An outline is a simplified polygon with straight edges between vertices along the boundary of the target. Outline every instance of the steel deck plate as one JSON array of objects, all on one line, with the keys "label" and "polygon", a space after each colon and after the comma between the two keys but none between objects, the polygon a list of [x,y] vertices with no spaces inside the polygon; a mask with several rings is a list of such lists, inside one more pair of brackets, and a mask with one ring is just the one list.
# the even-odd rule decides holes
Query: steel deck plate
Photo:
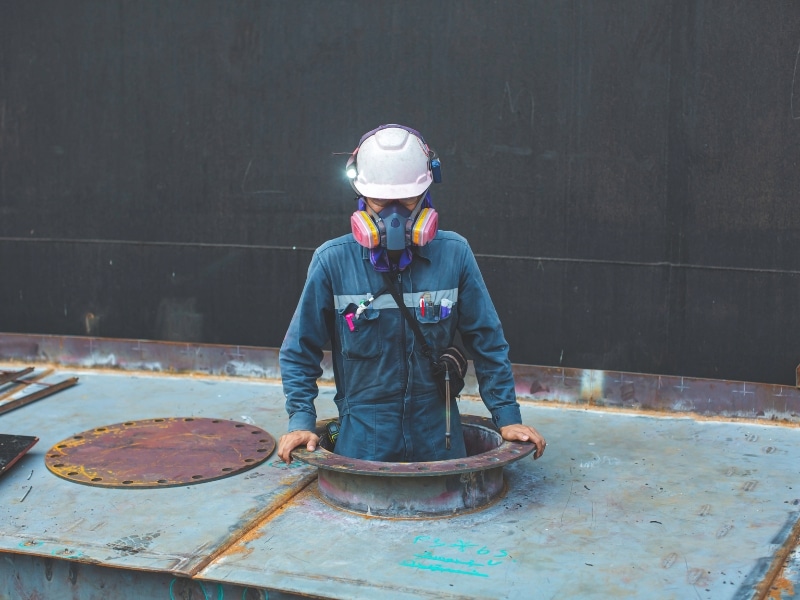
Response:
[{"label": "steel deck plate", "polygon": [[[109,371],[80,371],[80,384],[51,397],[2,416],[3,427],[16,431],[38,431],[40,442],[0,479],[0,552],[30,554],[117,567],[191,575],[220,551],[315,478],[315,469],[298,464],[287,467],[273,454],[258,467],[234,476],[197,485],[150,489],[101,488],[76,484],[53,475],[43,464],[47,449],[74,434],[110,423],[142,420],[165,414],[221,418],[251,424],[268,432],[284,431],[286,418],[282,403],[282,390],[278,382],[125,373]],[[72,372],[60,372],[57,376],[70,376]],[[330,399],[333,390],[324,392]]]},{"label": "steel deck plate", "polygon": [[[689,598],[750,598],[798,519],[800,499],[800,430],[790,428],[523,406],[523,418],[546,432],[549,447],[543,460],[521,460],[506,468],[509,484],[507,496],[488,509],[462,516],[420,522],[363,517],[342,511],[323,502],[313,484],[274,517],[203,570],[199,577],[251,585],[267,581],[279,589],[324,596],[333,588],[340,598],[434,599],[627,598],[653,597],[681,600]],[[464,409],[481,409],[461,401]]]},{"label": "steel deck plate", "polygon": [[[3,427],[15,431],[36,431],[42,441],[0,480],[0,551],[8,561],[19,555],[118,569],[194,577],[212,591],[220,584],[269,590],[269,598],[289,594],[335,598],[594,598],[654,596],[660,598],[751,598],[777,566],[790,565],[775,582],[775,599],[793,597],[796,545],[800,504],[800,429],[792,426],[557,407],[522,402],[524,420],[541,428],[548,440],[548,451],[539,462],[528,457],[506,467],[508,493],[487,509],[454,517],[411,521],[356,515],[331,506],[319,498],[314,469],[297,461],[287,468],[273,455],[253,470],[201,484],[155,489],[118,489],[77,485],[53,475],[44,467],[45,450],[75,433],[114,423],[147,419],[159,414],[226,419],[250,424],[278,436],[286,426],[280,382],[206,376],[186,376],[82,370],[79,384],[54,396],[2,416]],[[333,388],[323,386],[319,418],[333,416]],[[468,399],[459,402],[463,413],[487,416],[480,402]],[[58,371],[60,379],[73,373]]]}]

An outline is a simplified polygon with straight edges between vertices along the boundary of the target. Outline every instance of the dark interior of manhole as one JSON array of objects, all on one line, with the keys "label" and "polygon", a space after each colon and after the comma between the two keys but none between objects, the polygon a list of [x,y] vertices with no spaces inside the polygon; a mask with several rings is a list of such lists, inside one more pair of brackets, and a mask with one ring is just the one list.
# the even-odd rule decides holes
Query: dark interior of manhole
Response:
[{"label": "dark interior of manhole", "polygon": [[[500,447],[503,442],[503,439],[499,432],[485,426],[478,426],[477,420],[465,416],[462,420],[463,427],[462,428],[467,454],[468,457],[476,456]],[[334,448],[326,429],[328,424],[337,420],[333,419],[328,419],[318,423],[315,431],[320,437],[320,447],[330,452],[334,452]]]}]

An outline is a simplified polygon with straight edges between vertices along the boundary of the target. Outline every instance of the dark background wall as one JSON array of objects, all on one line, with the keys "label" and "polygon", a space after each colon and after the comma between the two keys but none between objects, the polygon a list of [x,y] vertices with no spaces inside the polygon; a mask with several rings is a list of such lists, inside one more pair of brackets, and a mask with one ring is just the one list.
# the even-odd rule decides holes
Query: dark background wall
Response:
[{"label": "dark background wall", "polygon": [[798,207],[800,136],[800,4],[792,0],[424,1],[348,1],[0,0],[0,331],[279,346],[302,286],[312,250],[322,241],[348,231],[353,195],[343,177],[343,162],[362,133],[384,122],[399,122],[418,128],[442,156],[445,182],[433,190],[442,225],[469,238],[503,320],[514,362],[794,384],[800,336],[800,211]]}]

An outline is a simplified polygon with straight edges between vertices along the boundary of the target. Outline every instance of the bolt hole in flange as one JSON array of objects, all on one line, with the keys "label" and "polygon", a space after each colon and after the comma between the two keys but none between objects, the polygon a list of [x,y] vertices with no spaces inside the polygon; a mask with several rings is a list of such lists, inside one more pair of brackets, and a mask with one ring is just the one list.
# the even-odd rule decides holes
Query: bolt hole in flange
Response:
[{"label": "bolt hole in flange", "polygon": [[[452,516],[485,508],[503,496],[506,490],[503,467],[536,451],[533,444],[505,441],[490,419],[469,415],[461,415],[462,426],[468,457],[458,459],[418,463],[368,461],[339,456],[320,446],[312,453],[301,447],[292,452],[293,457],[318,468],[318,489],[323,500],[338,508],[366,515],[390,518],[428,518]],[[323,433],[328,420],[317,423],[317,434]]]},{"label": "bolt hole in flange", "polygon": [[48,469],[59,477],[75,482],[93,486],[123,488],[157,488],[195,484],[230,476],[250,469],[264,462],[276,448],[274,438],[267,432],[255,426],[234,421],[193,417],[178,418],[160,418],[127,422],[99,427],[75,435],[58,443],[46,453],[45,463]]}]

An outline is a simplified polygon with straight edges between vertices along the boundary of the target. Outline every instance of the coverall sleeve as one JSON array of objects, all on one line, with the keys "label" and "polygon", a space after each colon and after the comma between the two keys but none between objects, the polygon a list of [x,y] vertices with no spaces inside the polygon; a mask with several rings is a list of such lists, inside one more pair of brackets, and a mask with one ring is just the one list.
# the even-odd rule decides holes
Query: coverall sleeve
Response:
[{"label": "coverall sleeve", "polygon": [[493,304],[474,255],[468,245],[464,258],[464,263],[459,284],[459,330],[464,343],[473,360],[482,400],[491,413],[493,421],[498,428],[522,422],[520,410],[516,397],[512,368],[508,356],[508,347],[499,317]]},{"label": "coverall sleeve", "polygon": [[329,277],[317,250],[313,256],[308,271],[306,282],[280,350],[279,361],[287,411],[289,418],[288,431],[303,430],[314,431],[316,424],[316,413],[314,402],[318,394],[317,380],[322,374],[323,349],[329,338],[326,315],[331,315],[333,310],[333,295]]}]

